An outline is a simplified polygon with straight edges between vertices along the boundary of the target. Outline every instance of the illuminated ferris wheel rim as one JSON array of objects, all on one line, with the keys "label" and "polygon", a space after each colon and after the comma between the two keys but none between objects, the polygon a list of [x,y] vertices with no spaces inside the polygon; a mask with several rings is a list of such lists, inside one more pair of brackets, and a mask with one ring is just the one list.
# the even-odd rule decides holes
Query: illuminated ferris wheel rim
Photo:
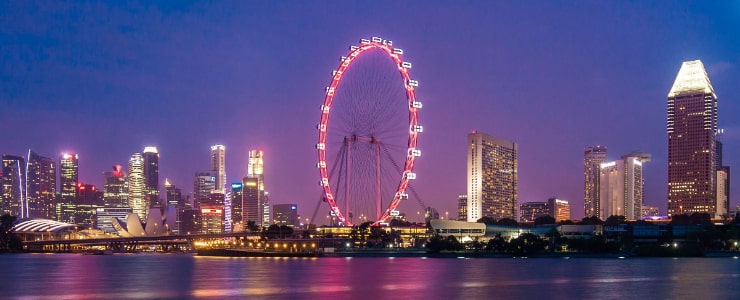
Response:
[{"label": "illuminated ferris wheel rim", "polygon": [[409,71],[411,63],[403,61],[402,56],[404,52],[401,48],[394,48],[392,42],[378,37],[373,37],[369,39],[361,39],[358,45],[351,45],[349,55],[341,57],[339,67],[332,72],[332,79],[329,85],[325,90],[325,96],[321,111],[320,122],[317,127],[319,134],[319,138],[316,147],[318,151],[318,167],[321,179],[320,183],[324,192],[324,200],[330,205],[332,214],[338,219],[341,224],[348,226],[352,226],[351,222],[342,214],[330,185],[326,149],[327,131],[331,107],[333,103],[336,91],[345,73],[355,59],[367,50],[378,49],[383,50],[395,63],[402,78],[408,103],[409,119],[409,126],[408,149],[400,182],[392,201],[387,208],[373,225],[378,225],[388,220],[391,215],[398,213],[395,210],[402,200],[408,199],[406,192],[410,180],[416,179],[416,175],[413,171],[415,158],[421,155],[421,151],[417,147],[418,134],[422,132],[423,128],[418,122],[418,110],[422,108],[422,103],[416,100],[415,89],[419,82],[410,78]]}]

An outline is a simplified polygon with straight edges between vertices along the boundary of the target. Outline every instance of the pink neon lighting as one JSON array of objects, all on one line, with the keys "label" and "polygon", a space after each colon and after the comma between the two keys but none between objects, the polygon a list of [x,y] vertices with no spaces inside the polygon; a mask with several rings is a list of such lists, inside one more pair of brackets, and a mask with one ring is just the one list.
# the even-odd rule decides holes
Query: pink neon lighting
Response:
[{"label": "pink neon lighting", "polygon": [[[371,49],[381,49],[396,63],[404,85],[409,109],[409,122],[410,128],[415,128],[418,124],[418,109],[413,104],[416,100],[415,87],[410,84],[411,80],[409,73],[409,69],[404,67],[404,63],[401,56],[404,51],[392,47],[392,43],[373,38],[369,43],[366,39],[361,40],[359,46],[350,46],[350,52],[347,56],[343,56],[337,69],[333,74],[332,79],[326,90],[324,102],[321,108],[320,122],[318,128],[319,136],[317,146],[321,185],[324,191],[325,201],[330,204],[331,211],[341,224],[348,226],[353,226],[342,213],[335,200],[334,194],[330,186],[325,145],[326,145],[327,131],[331,107],[334,100],[334,93],[342,80],[343,75],[357,57],[364,52]],[[380,218],[373,223],[373,227],[387,221],[391,214],[401,202],[401,195],[405,195],[409,184],[408,174],[412,173],[416,156],[412,155],[412,151],[408,151],[400,181],[393,199]],[[408,149],[417,149],[417,140],[419,132],[410,129],[408,141]]]}]

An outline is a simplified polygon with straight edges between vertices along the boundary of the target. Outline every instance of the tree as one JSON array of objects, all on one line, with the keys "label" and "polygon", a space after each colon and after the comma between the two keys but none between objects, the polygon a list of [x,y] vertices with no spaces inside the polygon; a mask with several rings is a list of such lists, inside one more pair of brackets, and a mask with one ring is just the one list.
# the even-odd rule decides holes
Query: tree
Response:
[{"label": "tree", "polygon": [[542,225],[555,224],[556,222],[555,218],[549,215],[545,215],[543,216],[537,217],[534,221],[534,225]]},{"label": "tree", "polygon": [[690,215],[690,218],[691,224],[700,224],[707,225],[712,224],[711,220],[711,216],[707,213],[694,213]]},{"label": "tree", "polygon": [[260,229],[260,228],[256,223],[255,221],[247,221],[246,223],[246,227],[251,233],[255,233],[259,231]]},{"label": "tree", "polygon": [[580,221],[579,225],[603,225],[604,223],[602,220],[595,216],[590,216],[592,217],[585,217]]},{"label": "tree", "polygon": [[687,225],[691,224],[691,218],[686,214],[676,214],[678,215],[673,215],[671,218],[670,224],[673,225]]},{"label": "tree", "polygon": [[607,218],[604,224],[609,225],[616,225],[625,224],[626,222],[626,217],[621,215],[612,215]]},{"label": "tree", "polygon": [[519,226],[518,222],[510,218],[503,218],[496,223],[496,224],[504,226],[517,227]]},{"label": "tree", "polygon": [[509,243],[508,248],[509,252],[520,255],[527,254],[532,254],[540,252],[544,252],[547,246],[547,242],[545,241],[537,235],[530,233],[522,233],[518,238],[512,239]]},{"label": "tree", "polygon": [[574,225],[575,223],[571,220],[563,220],[559,222],[559,225]]},{"label": "tree", "polygon": [[16,234],[11,231],[17,218],[8,214],[0,216],[0,252],[18,252],[22,250],[22,241]]},{"label": "tree", "polygon": [[483,223],[488,225],[489,224],[496,224],[496,220],[493,218],[488,216],[484,216],[476,221],[478,223]]}]

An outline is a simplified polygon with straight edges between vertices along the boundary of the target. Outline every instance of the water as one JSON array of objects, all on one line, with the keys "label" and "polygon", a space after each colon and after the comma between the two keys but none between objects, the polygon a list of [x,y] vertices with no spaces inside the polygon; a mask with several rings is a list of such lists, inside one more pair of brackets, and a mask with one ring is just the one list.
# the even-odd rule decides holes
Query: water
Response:
[{"label": "water", "polygon": [[635,258],[619,259],[613,258],[469,259],[379,258],[235,258],[201,257],[177,254],[130,254],[98,256],[73,254],[24,254],[20,255],[0,255],[0,298],[41,299],[177,299],[200,298],[220,299],[271,298],[316,299],[320,297],[328,299],[533,299],[539,297],[550,299],[636,299],[645,297],[663,299],[730,299],[736,296],[734,289],[740,282],[740,259],[726,258]]}]

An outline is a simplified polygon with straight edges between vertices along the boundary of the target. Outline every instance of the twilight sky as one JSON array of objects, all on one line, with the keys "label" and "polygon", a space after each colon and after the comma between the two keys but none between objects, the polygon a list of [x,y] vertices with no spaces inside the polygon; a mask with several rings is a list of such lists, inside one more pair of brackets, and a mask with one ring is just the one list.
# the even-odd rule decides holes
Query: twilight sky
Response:
[{"label": "twilight sky", "polygon": [[[266,182],[273,203],[298,203],[301,216],[310,218],[320,194],[314,145],[323,91],[346,48],[363,37],[382,36],[405,50],[404,59],[413,63],[412,76],[421,82],[416,95],[425,103],[419,118],[425,129],[418,142],[424,154],[417,162],[417,190],[425,203],[456,217],[456,196],[466,191],[466,134],[474,129],[519,143],[519,202],[542,201],[553,195],[571,201],[574,219],[583,217],[583,147],[598,144],[608,146],[609,160],[638,149],[654,156],[645,166],[646,204],[658,206],[665,214],[667,171],[666,98],[682,61],[702,59],[719,98],[719,125],[725,129],[725,164],[740,170],[740,36],[740,2],[602,1],[247,1],[128,3],[111,2],[79,3],[0,1],[0,153],[24,155],[29,147],[41,155],[57,158],[62,151],[76,151],[80,157],[80,181],[102,186],[102,173],[115,164],[125,165],[130,155],[151,144],[160,148],[160,183],[166,177],[190,194],[195,171],[208,171],[211,144],[226,144],[228,181],[238,181],[246,172],[246,151],[257,148],[265,150]],[[732,176],[732,207],[738,206],[740,176]],[[421,208],[410,200],[399,208],[413,216]]]}]

